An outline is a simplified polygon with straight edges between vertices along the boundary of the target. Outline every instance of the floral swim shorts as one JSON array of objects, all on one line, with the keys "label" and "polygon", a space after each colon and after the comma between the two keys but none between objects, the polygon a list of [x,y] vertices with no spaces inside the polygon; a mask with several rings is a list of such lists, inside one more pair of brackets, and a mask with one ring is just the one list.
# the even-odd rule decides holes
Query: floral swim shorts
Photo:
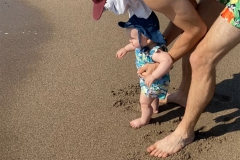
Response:
[{"label": "floral swim shorts", "polygon": [[221,3],[226,4],[226,6],[223,11],[222,11],[220,15],[229,23],[234,26],[238,28],[240,28],[240,0],[220,0]]}]

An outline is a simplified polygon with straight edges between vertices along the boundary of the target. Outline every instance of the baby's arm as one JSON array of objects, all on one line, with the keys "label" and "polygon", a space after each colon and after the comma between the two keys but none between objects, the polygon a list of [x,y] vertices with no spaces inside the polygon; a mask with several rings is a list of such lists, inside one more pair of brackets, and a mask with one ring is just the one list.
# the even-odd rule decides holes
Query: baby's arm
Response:
[{"label": "baby's arm", "polygon": [[166,52],[159,50],[153,54],[152,58],[155,62],[159,63],[158,67],[151,73],[153,74],[151,74],[145,78],[145,82],[148,87],[150,87],[153,82],[157,79],[161,78],[163,76],[167,73],[168,73],[170,69],[171,69],[173,64],[173,60],[171,56]]},{"label": "baby's arm", "polygon": [[121,58],[129,52],[136,50],[135,49],[135,48],[130,42],[129,44],[117,51],[119,52],[116,53],[116,57],[120,59]]},{"label": "baby's arm", "polygon": [[173,65],[173,61],[172,57],[167,53],[169,52],[165,52],[161,50],[159,50],[153,54],[152,58],[155,62],[159,63],[158,67],[152,72],[152,77],[153,75],[156,79],[160,78],[167,73],[168,73],[170,69],[171,69]]}]

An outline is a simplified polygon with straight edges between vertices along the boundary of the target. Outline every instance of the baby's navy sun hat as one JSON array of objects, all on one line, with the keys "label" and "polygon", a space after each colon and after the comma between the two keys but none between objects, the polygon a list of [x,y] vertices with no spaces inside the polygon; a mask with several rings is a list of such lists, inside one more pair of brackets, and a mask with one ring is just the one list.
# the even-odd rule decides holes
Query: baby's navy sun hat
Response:
[{"label": "baby's navy sun hat", "polygon": [[158,19],[155,13],[153,11],[150,16],[146,19],[142,18],[139,18],[135,15],[132,16],[128,21],[129,22],[119,22],[118,25],[123,28],[135,28],[139,31],[138,32],[142,34],[153,41],[154,42],[158,43],[158,45],[162,45],[166,44],[166,41],[165,41],[163,36],[159,30],[160,28]]}]

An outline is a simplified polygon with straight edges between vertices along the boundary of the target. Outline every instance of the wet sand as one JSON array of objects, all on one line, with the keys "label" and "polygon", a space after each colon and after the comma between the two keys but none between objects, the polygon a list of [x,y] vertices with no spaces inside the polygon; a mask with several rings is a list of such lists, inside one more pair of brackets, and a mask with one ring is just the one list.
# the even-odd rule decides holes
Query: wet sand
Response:
[{"label": "wet sand", "polygon": [[[91,16],[92,6],[91,1],[73,0],[66,1],[50,0],[2,0],[0,4],[0,104],[0,159],[5,160],[15,159],[32,160],[56,160],[60,159],[67,160],[73,159],[82,160],[156,160],[146,153],[146,148],[157,140],[163,138],[175,129],[184,113],[184,109],[174,104],[161,106],[160,113],[154,116],[151,124],[136,130],[129,127],[129,121],[140,115],[138,103],[139,95],[138,81],[134,61],[134,54],[130,54],[121,60],[115,58],[116,51],[128,42],[126,38],[124,30],[117,26],[117,21],[127,21],[127,15],[119,16],[106,12],[99,22],[93,21]],[[226,159],[237,160],[240,153],[239,147],[240,143],[240,117],[240,82],[240,58],[239,54],[240,46],[238,45],[221,61],[217,68],[217,82],[215,95],[201,117],[196,127],[196,137],[195,141],[176,154],[167,158],[176,160],[183,159],[203,160],[210,159]],[[179,60],[171,71],[171,81],[170,92],[177,90],[181,79],[181,63]],[[158,14],[162,31],[166,26],[168,21],[163,15]]]}]

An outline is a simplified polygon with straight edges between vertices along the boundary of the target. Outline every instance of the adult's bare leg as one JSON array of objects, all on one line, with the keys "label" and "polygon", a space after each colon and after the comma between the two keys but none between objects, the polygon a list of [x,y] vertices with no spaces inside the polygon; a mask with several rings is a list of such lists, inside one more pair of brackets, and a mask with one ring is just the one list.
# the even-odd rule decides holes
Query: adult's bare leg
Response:
[{"label": "adult's bare leg", "polygon": [[186,105],[188,94],[189,89],[191,80],[191,68],[190,64],[189,59],[190,54],[186,55],[182,58],[182,78],[178,91],[177,91],[173,93],[168,94],[165,99],[159,101],[160,104],[175,103],[183,107],[187,106]]},{"label": "adult's bare leg", "polygon": [[[154,144],[147,148],[147,150],[152,156],[161,157],[166,157],[177,152],[187,145],[193,141],[194,137],[194,128],[202,112],[211,99],[213,95],[215,86],[215,77],[216,73],[215,68],[218,62],[235,46],[240,42],[239,35],[240,37],[240,30],[232,26],[225,21],[222,17],[218,17],[216,21],[205,37],[200,43],[196,49],[191,56],[190,60],[192,67],[192,79],[188,97],[186,110],[184,116],[182,120],[174,132],[168,136],[163,139],[158,141]],[[218,40],[221,39],[221,41]]]},{"label": "adult's bare leg", "polygon": [[[191,67],[189,61],[190,52],[189,54],[185,55],[182,59],[182,78],[181,83],[179,87],[178,91],[174,92],[175,93],[168,94],[164,100],[159,100],[160,105],[161,104],[172,103],[180,104],[178,105],[185,107],[186,105],[187,98],[191,80]],[[170,44],[177,36],[183,32],[182,30],[178,28],[177,28],[171,21],[163,34],[166,37],[167,41],[168,39],[167,44]],[[197,2],[194,0],[189,0],[194,7],[195,8],[197,8]]]},{"label": "adult's bare leg", "polygon": [[[178,91],[175,92],[167,95],[167,97],[163,100],[159,100],[160,104],[173,103],[179,104],[181,106],[186,107],[187,98],[191,80],[191,66],[189,60],[190,53],[182,58],[182,80],[180,85]],[[210,28],[215,20],[217,18],[224,7],[224,5],[218,2],[214,1],[205,0],[201,0],[196,8],[198,12],[201,16],[204,22],[207,26],[207,28]],[[213,9],[216,12],[212,12]],[[192,1],[193,5],[195,4]],[[213,6],[215,7],[210,7]]]}]

